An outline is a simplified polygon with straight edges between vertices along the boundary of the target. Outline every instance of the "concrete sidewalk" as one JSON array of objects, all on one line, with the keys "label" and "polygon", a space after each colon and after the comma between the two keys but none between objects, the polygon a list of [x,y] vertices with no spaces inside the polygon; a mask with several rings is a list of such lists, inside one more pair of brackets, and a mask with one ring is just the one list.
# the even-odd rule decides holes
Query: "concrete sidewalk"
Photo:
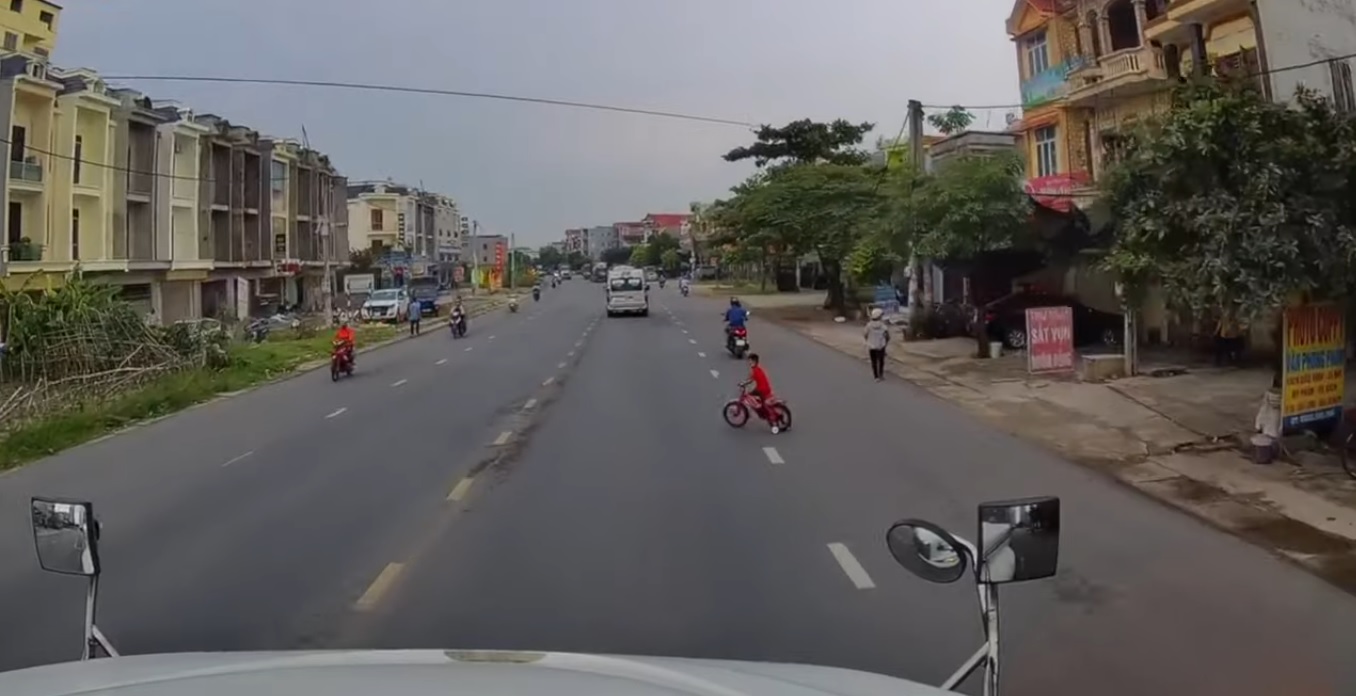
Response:
[{"label": "concrete sidewalk", "polygon": [[[1082,383],[1072,377],[1029,375],[1022,354],[990,360],[974,360],[975,345],[969,338],[912,343],[892,341],[888,371],[963,408],[992,425],[1060,452],[1063,456],[1114,477],[1128,485],[1297,562],[1344,589],[1356,593],[1356,483],[1329,463],[1257,465],[1245,457],[1232,438],[1241,429],[1251,430],[1251,420],[1265,388],[1257,375],[1245,370],[1206,371],[1169,378],[1138,377],[1109,383]],[[866,359],[860,322],[837,323],[802,312],[770,310],[767,317],[846,354]]]}]

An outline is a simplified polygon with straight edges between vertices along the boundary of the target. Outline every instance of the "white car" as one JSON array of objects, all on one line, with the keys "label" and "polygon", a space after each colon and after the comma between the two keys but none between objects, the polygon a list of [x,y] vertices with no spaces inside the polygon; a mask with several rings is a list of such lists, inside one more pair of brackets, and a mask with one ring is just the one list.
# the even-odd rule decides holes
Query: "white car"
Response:
[{"label": "white car", "polygon": [[648,285],[641,270],[630,267],[621,266],[613,268],[608,274],[606,293],[606,313],[610,317],[620,314],[636,314],[647,317],[649,312],[648,293]]},{"label": "white car", "polygon": [[404,289],[383,289],[374,291],[363,304],[361,310],[361,316],[365,321],[392,322],[398,323],[405,320],[409,301],[409,297]]}]

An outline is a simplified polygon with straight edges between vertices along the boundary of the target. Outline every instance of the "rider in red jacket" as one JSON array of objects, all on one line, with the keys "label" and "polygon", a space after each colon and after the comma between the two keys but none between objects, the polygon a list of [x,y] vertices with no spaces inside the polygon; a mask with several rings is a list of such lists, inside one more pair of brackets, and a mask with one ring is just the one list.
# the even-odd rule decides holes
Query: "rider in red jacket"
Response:
[{"label": "rider in red jacket", "polygon": [[770,415],[766,409],[766,405],[772,397],[773,393],[769,378],[760,363],[760,356],[756,353],[752,353],[747,357],[750,364],[750,373],[746,384],[753,384],[753,389],[750,393],[758,399],[758,416],[770,422]]}]

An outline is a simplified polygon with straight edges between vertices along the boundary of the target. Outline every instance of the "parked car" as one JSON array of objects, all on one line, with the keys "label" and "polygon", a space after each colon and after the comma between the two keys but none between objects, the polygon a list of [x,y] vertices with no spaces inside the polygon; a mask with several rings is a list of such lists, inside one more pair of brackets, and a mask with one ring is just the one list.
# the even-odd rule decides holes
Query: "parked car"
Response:
[{"label": "parked car", "polygon": [[1039,293],[1015,293],[985,305],[979,309],[986,333],[991,341],[1000,341],[1008,348],[1023,349],[1027,346],[1025,311],[1030,308],[1068,306],[1072,308],[1074,329],[1074,342],[1076,346],[1098,345],[1115,346],[1120,344],[1124,331],[1124,319],[1121,314],[1104,312],[1087,306],[1072,297]]},{"label": "parked car", "polygon": [[363,305],[361,311],[363,319],[367,321],[390,322],[404,322],[409,300],[404,289],[382,289],[373,291]]}]

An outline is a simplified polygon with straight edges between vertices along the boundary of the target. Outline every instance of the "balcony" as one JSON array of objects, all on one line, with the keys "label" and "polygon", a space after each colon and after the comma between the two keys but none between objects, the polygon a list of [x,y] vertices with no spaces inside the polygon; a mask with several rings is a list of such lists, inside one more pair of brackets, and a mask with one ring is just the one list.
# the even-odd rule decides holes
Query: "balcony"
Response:
[{"label": "balcony", "polygon": [[38,262],[43,260],[43,245],[24,241],[11,243],[8,248],[8,259],[12,262]]},{"label": "balcony", "polygon": [[43,169],[42,165],[36,162],[31,162],[11,161],[9,175],[12,182],[26,182],[40,185],[43,181]]},{"label": "balcony", "polygon": [[1084,66],[1086,60],[1081,56],[1075,56],[1032,76],[1021,83],[1022,104],[1025,109],[1031,109],[1061,99],[1069,90],[1069,75]]},{"label": "balcony", "polygon": [[1249,0],[1173,0],[1167,3],[1166,12],[1147,24],[1145,30],[1146,39],[1159,41],[1163,43],[1185,43],[1190,41],[1192,24],[1199,24],[1208,27],[1220,22],[1249,14],[1250,8]]},{"label": "balcony", "polygon": [[1141,46],[1115,51],[1102,56],[1094,63],[1073,71],[1070,76],[1074,84],[1066,97],[1069,104],[1077,106],[1092,106],[1095,100],[1114,96],[1118,98],[1150,93],[1168,86],[1171,82],[1162,51],[1150,46]]}]

